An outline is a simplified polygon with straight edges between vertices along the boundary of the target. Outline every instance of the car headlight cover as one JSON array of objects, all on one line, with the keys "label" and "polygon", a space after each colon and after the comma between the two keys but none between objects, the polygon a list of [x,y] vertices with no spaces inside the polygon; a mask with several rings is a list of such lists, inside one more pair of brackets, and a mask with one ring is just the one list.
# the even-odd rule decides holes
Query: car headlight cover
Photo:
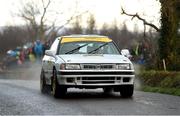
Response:
[{"label": "car headlight cover", "polygon": [[122,70],[131,70],[131,64],[127,63],[123,63],[121,64],[117,64],[116,67],[117,69]]},{"label": "car headlight cover", "polygon": [[65,67],[66,70],[80,70],[81,69],[79,64],[66,64]]}]

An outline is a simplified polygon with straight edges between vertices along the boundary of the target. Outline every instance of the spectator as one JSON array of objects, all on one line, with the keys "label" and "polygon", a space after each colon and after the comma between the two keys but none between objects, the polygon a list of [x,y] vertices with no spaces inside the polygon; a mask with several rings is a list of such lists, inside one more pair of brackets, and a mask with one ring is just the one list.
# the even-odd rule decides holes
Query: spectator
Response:
[{"label": "spectator", "polygon": [[20,52],[19,58],[22,63],[25,61],[25,50],[23,48]]},{"label": "spectator", "polygon": [[30,62],[35,62],[35,57],[33,53],[32,49],[29,49],[29,58]]},{"label": "spectator", "polygon": [[141,55],[139,61],[138,59],[138,64],[143,65],[145,64],[145,60],[143,55]]},{"label": "spectator", "polygon": [[45,55],[45,50],[48,50],[50,47],[49,42],[46,41],[43,45],[43,55]]},{"label": "spectator", "polygon": [[37,40],[34,47],[34,51],[37,59],[40,59],[42,57],[43,53],[43,47],[41,42],[39,41],[41,40]]}]

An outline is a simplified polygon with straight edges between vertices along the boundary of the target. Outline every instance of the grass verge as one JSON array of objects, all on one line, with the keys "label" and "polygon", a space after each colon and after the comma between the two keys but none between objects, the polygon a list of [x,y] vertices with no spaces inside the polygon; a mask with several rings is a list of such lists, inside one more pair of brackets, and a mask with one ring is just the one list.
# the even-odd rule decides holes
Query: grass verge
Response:
[{"label": "grass verge", "polygon": [[147,92],[151,92],[160,93],[173,95],[180,96],[180,89],[178,88],[169,88],[155,87],[147,86],[143,86],[143,88],[142,86],[140,90]]}]

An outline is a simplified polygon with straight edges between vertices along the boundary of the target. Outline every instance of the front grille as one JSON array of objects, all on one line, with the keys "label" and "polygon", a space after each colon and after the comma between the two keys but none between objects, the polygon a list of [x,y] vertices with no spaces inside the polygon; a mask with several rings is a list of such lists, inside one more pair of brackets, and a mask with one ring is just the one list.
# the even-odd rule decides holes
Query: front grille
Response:
[{"label": "front grille", "polygon": [[115,77],[82,77],[83,82],[85,80],[115,80]]},{"label": "front grille", "polygon": [[130,78],[129,77],[125,77],[124,79],[123,77],[123,82],[129,82],[130,80]]},{"label": "front grille", "polygon": [[82,64],[82,69],[87,70],[97,70],[95,69],[102,70],[106,70],[115,69],[115,64]]},{"label": "front grille", "polygon": [[115,81],[82,81],[82,84],[110,84],[115,83]]},{"label": "front grille", "polygon": [[101,69],[114,69],[114,66],[112,65],[101,65]]},{"label": "front grille", "polygon": [[63,75],[134,75],[134,72],[129,72],[131,71],[127,72],[58,72],[58,74]]},{"label": "front grille", "polygon": [[81,77],[81,80],[82,84],[111,84],[115,83],[116,79],[116,77]]}]

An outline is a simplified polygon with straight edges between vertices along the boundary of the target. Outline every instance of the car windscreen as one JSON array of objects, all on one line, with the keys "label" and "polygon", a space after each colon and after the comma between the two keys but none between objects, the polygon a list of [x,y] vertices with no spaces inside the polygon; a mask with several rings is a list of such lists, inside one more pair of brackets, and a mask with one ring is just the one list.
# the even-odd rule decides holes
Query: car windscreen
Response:
[{"label": "car windscreen", "polygon": [[114,42],[90,42],[84,41],[86,42],[72,42],[62,43],[59,47],[58,54],[120,54],[116,47],[113,43]]}]

